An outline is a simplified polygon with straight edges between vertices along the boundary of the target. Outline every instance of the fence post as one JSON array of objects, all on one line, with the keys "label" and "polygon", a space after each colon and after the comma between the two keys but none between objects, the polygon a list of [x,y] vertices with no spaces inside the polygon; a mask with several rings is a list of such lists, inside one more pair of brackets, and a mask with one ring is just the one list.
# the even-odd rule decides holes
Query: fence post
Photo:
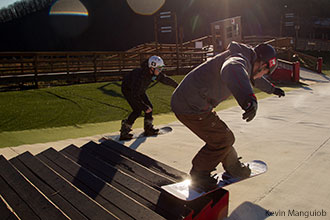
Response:
[{"label": "fence post", "polygon": [[323,58],[322,57],[318,57],[317,62],[317,71],[318,73],[322,73],[322,68]]},{"label": "fence post", "polygon": [[69,55],[67,52],[66,57],[66,66],[67,74],[68,76],[70,72],[69,61]]},{"label": "fence post", "polygon": [[23,57],[21,54],[20,59],[21,73],[23,76],[24,72],[24,68]]},{"label": "fence post", "polygon": [[35,87],[38,88],[38,70],[39,72],[38,67],[38,56],[37,54],[33,55],[35,56],[34,67],[35,73],[34,77]]},{"label": "fence post", "polygon": [[123,57],[123,53],[119,52],[119,71],[121,75],[122,73],[122,69],[124,65]]},{"label": "fence post", "polygon": [[52,72],[54,71],[53,64],[54,66],[53,56],[52,54],[50,57],[51,73]]},{"label": "fence post", "polygon": [[94,53],[94,57],[93,61],[94,67],[94,81],[97,82],[97,57],[96,53]]}]

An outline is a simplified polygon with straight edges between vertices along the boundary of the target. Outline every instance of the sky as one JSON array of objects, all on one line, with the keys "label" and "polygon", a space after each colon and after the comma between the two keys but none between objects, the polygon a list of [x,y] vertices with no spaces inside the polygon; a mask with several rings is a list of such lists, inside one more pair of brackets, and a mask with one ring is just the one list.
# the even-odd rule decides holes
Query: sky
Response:
[{"label": "sky", "polygon": [[8,6],[16,2],[17,1],[19,0],[0,0],[0,9]]}]

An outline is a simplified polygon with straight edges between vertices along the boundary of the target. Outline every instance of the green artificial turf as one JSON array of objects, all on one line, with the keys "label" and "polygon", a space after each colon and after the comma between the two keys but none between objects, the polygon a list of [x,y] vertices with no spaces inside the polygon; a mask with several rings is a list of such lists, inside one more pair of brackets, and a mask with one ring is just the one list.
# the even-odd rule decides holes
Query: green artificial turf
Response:
[{"label": "green artificial turf", "polygon": [[[84,84],[58,87],[45,88],[33,90],[4,92],[0,93],[0,147],[16,146],[26,144],[42,143],[60,140],[83,137],[113,132],[120,130],[120,121],[128,116],[131,111],[131,109],[126,101],[122,96],[120,88],[121,82],[105,82],[101,83]],[[159,83],[147,90],[150,99],[154,107],[155,125],[166,124],[177,120],[170,108],[170,99],[174,88]],[[214,110],[218,111],[238,104],[233,98],[229,98]],[[132,128],[143,127],[143,119],[141,116]],[[259,99],[270,96],[257,90],[255,90]],[[184,76],[175,76],[173,77],[178,83],[182,80]]]},{"label": "green artificial turf", "polygon": [[[66,126],[78,126],[83,124],[104,122],[118,120],[122,119],[130,113],[131,109],[121,93],[120,86],[122,82],[108,82],[104,83],[85,84],[68,86],[46,88],[35,90],[4,92],[0,93],[0,132],[9,131],[17,131],[48,128]],[[157,85],[149,89],[148,93],[154,106],[154,114],[165,113],[170,111],[170,98],[173,91],[172,87],[166,86],[159,83]],[[180,81],[183,76],[175,76],[175,80]]]}]

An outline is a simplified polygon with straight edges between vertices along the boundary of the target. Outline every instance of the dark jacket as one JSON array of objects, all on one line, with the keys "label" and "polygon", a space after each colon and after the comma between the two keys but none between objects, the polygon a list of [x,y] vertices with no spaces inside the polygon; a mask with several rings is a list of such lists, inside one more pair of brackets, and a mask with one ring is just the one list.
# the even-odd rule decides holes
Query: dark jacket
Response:
[{"label": "dark jacket", "polygon": [[[245,109],[252,98],[255,97],[250,80],[250,78],[252,71],[252,65],[257,58],[253,48],[243,44],[232,42],[226,51],[201,64],[190,72],[187,75],[173,93],[171,101],[171,106],[174,113],[181,114],[198,114],[210,111],[220,103],[231,95],[233,95],[241,107]],[[274,91],[274,86],[263,77],[254,81],[254,86],[265,92],[272,94]]]},{"label": "dark jacket", "polygon": [[137,68],[125,75],[123,80],[122,83],[122,91],[125,96],[129,96],[135,100],[137,105],[143,110],[146,110],[150,107],[144,103],[141,97],[143,96],[151,83],[156,81],[173,87],[175,88],[179,85],[175,81],[163,73],[161,72],[153,81],[153,75],[150,74],[149,68],[147,65],[147,61],[146,61],[141,64],[141,68]]}]

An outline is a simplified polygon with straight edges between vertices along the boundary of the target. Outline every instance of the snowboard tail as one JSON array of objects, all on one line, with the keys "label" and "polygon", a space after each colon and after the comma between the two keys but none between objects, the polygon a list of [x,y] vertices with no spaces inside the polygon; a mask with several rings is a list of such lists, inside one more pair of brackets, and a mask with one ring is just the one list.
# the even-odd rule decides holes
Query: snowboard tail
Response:
[{"label": "snowboard tail", "polygon": [[247,178],[242,179],[240,178],[234,178],[228,175],[227,173],[223,172],[216,174],[215,178],[218,179],[217,186],[217,187],[209,191],[205,191],[201,189],[197,188],[193,186],[190,179],[185,180],[181,182],[176,183],[163,186],[161,188],[168,193],[178,198],[179,199],[186,201],[191,201],[214,191],[218,189],[229,185],[235,183],[239,182],[243,180],[251,178],[262,174],[266,172],[268,168],[266,163],[262,161],[258,160],[254,160],[246,163],[244,164],[249,166],[251,170],[251,175]]}]

